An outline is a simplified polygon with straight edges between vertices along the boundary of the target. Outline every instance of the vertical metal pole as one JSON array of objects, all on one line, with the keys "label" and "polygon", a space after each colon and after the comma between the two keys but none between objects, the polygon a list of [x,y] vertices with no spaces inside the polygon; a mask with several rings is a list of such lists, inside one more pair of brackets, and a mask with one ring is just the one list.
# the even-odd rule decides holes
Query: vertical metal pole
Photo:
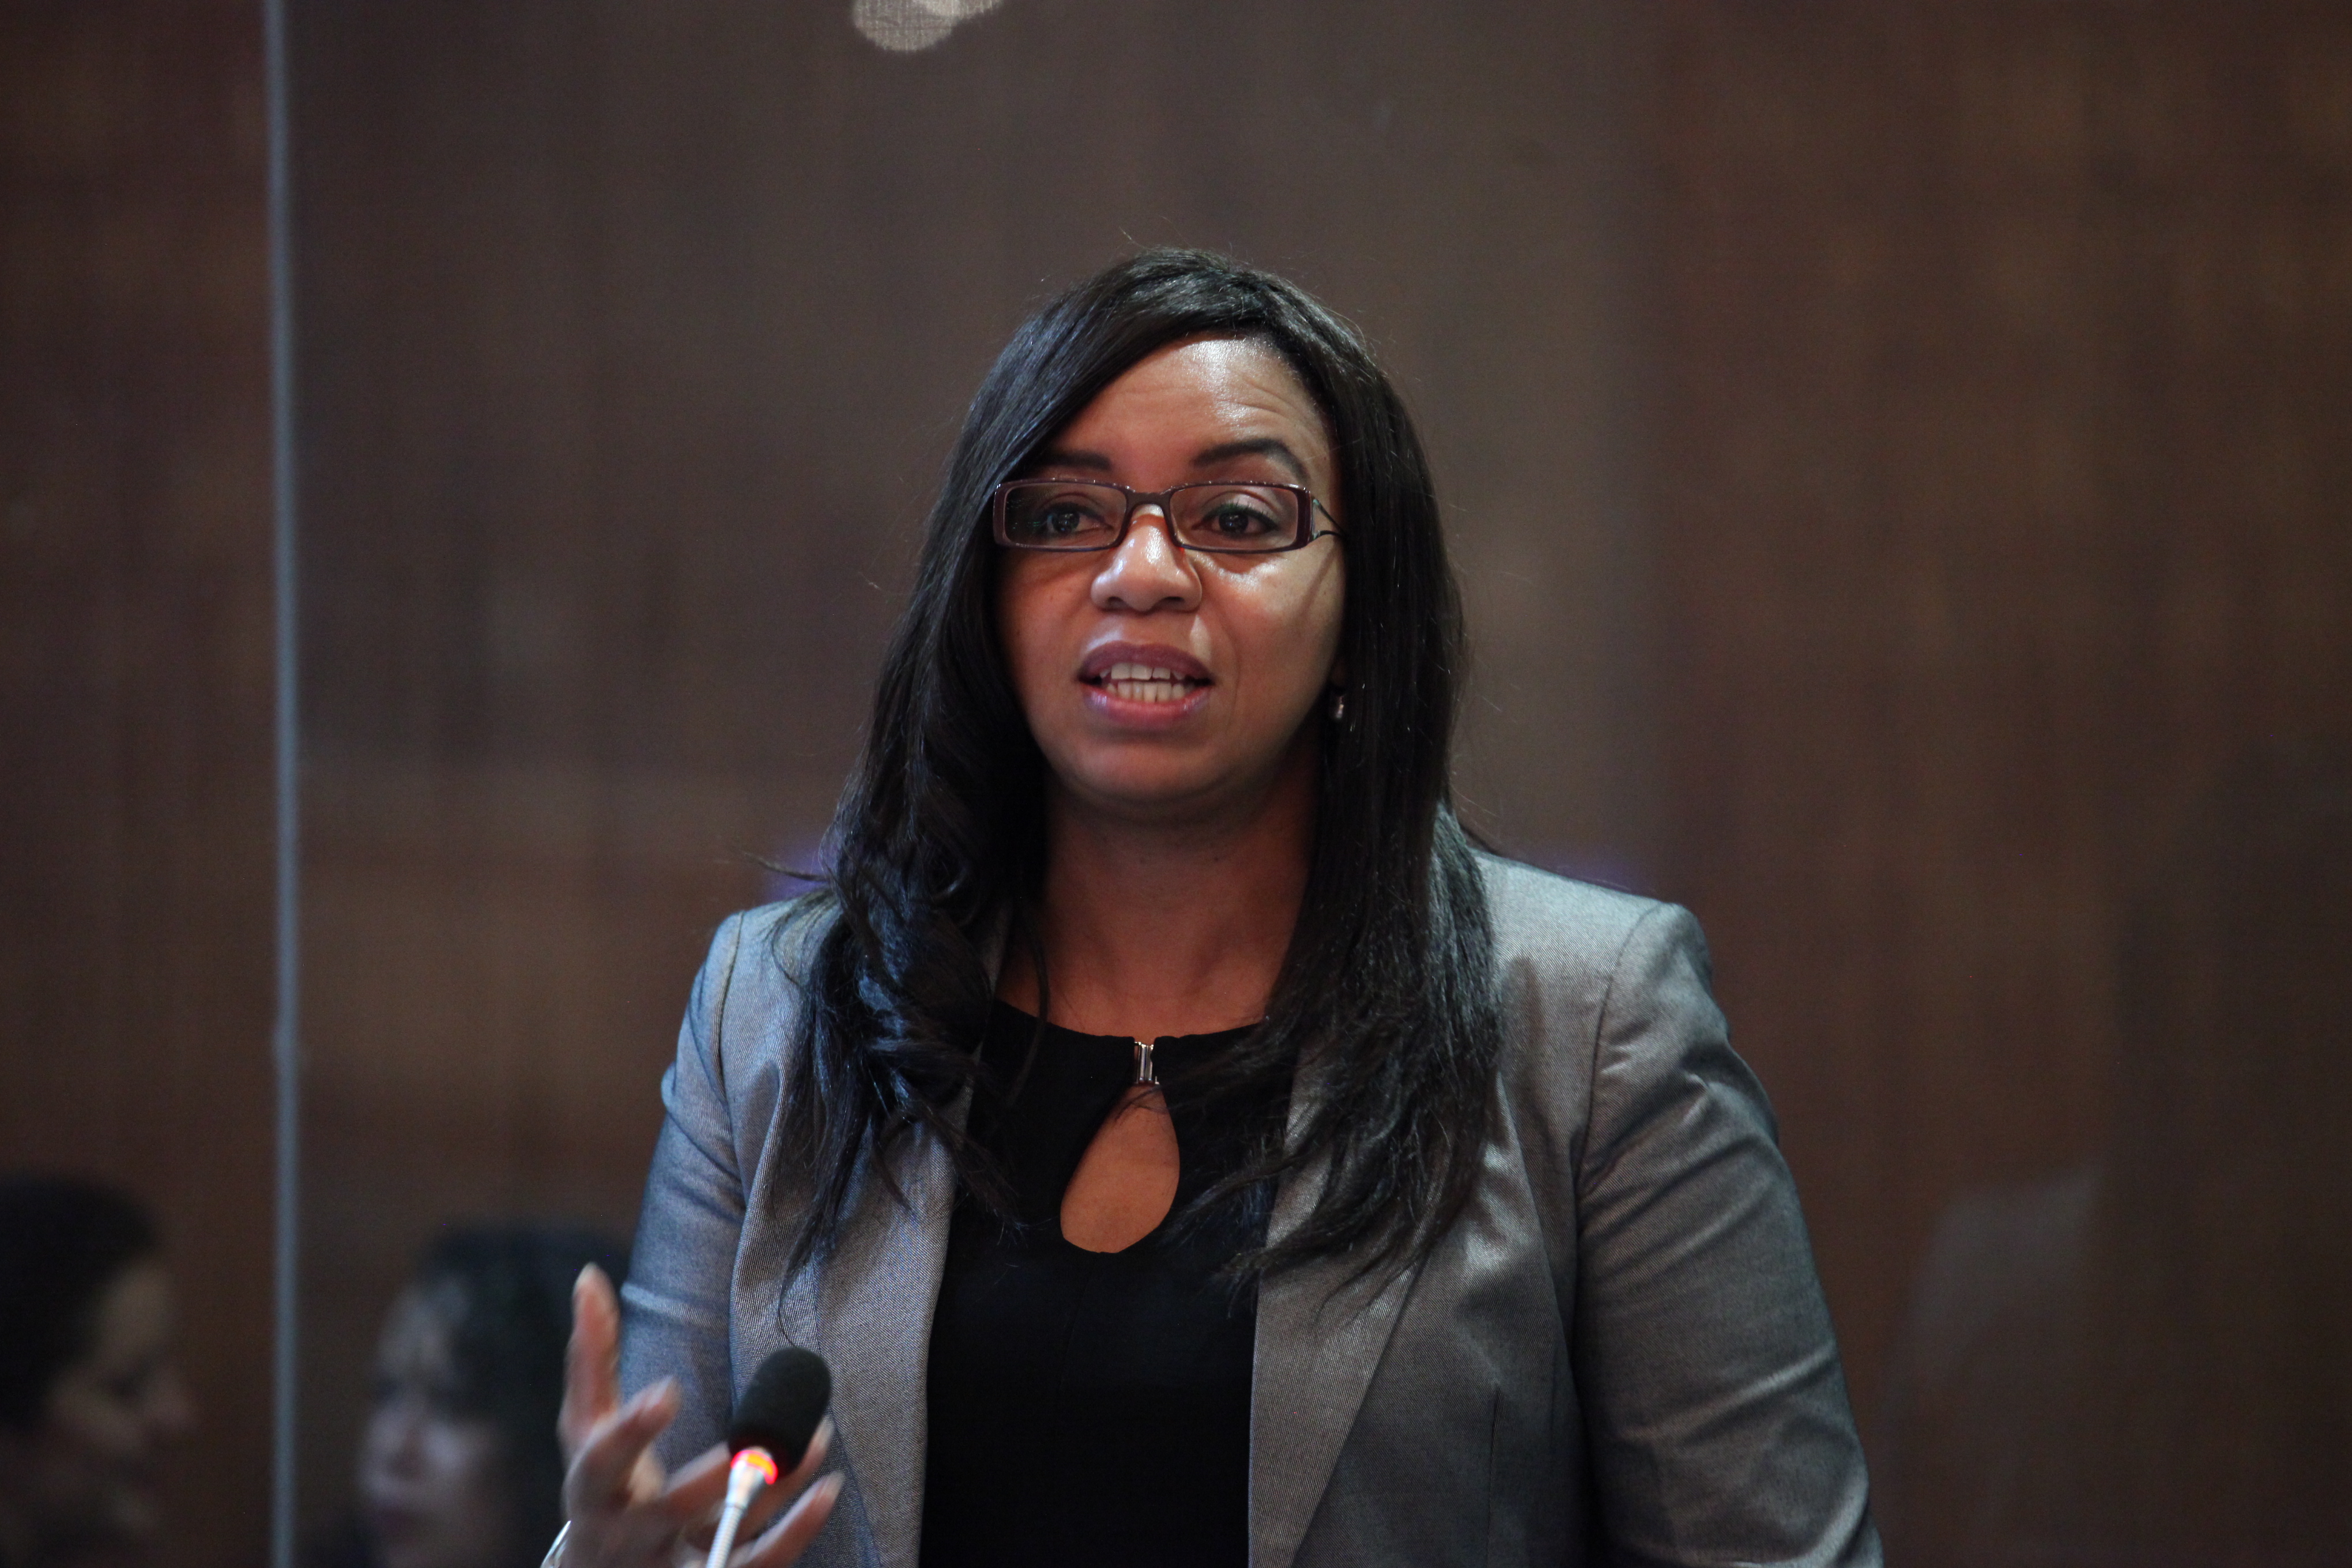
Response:
[{"label": "vertical metal pole", "polygon": [[275,616],[276,1013],[272,1043],[276,1099],[275,1241],[270,1562],[273,1568],[296,1568],[299,1190],[299,748],[296,425],[290,99],[287,0],[263,0],[267,121]]}]

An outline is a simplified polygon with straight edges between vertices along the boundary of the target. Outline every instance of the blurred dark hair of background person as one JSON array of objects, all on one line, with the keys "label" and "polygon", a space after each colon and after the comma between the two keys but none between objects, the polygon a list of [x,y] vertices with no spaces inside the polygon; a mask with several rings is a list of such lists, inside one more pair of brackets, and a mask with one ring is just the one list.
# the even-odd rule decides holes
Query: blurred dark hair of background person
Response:
[{"label": "blurred dark hair of background person", "polygon": [[538,1562],[561,1524],[562,1463],[556,1435],[573,1281],[593,1262],[616,1280],[625,1276],[625,1250],[600,1233],[575,1226],[492,1222],[449,1229],[425,1249],[411,1279],[388,1310],[378,1345],[373,1404],[356,1458],[356,1510],[310,1553],[313,1568],[523,1568]]},{"label": "blurred dark hair of background person", "polygon": [[0,1175],[0,1566],[19,1568],[140,1558],[163,1531],[157,1477],[162,1455],[194,1428],[194,1409],[177,1365],[173,1296],[154,1226],[138,1202],[110,1187],[64,1175]]}]

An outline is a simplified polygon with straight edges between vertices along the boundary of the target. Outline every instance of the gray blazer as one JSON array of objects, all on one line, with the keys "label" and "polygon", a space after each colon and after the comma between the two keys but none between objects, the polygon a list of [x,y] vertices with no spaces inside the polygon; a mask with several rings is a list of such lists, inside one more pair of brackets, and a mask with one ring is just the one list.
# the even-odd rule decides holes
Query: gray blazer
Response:
[{"label": "gray blazer", "polygon": [[[1507,1034],[1484,1173],[1465,1210],[1424,1264],[1402,1277],[1350,1284],[1344,1261],[1300,1268],[1263,1285],[1256,1318],[1249,1507],[1254,1568],[1340,1564],[1877,1564],[1864,1468],[1794,1190],[1760,1086],[1728,1047],[1698,927],[1686,911],[1493,859],[1486,862]],[[667,1373],[683,1384],[684,1412],[662,1447],[672,1462],[716,1441],[737,1391],[764,1355],[787,1342],[814,1347],[833,1365],[843,1498],[806,1563],[915,1568],[922,1512],[928,1341],[955,1194],[950,1165],[934,1141],[906,1149],[895,1164],[905,1209],[867,1173],[832,1258],[786,1281],[787,1223],[806,1191],[776,1147],[780,1089],[796,1003],[774,941],[781,906],[733,917],[719,931],[687,1015],[625,1295],[624,1384],[632,1390]],[[1312,1179],[1293,1180],[1276,1196],[1277,1230],[1311,1204]],[[1137,1507],[1182,1506],[1138,1478]]]}]

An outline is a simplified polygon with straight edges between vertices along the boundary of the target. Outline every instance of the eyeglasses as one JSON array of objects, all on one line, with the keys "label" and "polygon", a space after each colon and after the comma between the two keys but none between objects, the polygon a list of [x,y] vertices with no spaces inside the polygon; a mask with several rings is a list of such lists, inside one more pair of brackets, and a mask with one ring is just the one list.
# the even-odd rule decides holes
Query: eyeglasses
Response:
[{"label": "eyeglasses", "polygon": [[1262,554],[1297,550],[1323,536],[1340,537],[1338,530],[1314,527],[1313,513],[1331,514],[1306,488],[1287,484],[1231,481],[1189,482],[1158,493],[1140,492],[1113,482],[1046,479],[1014,479],[1000,485],[992,498],[995,542],[1020,550],[1063,552],[1100,552],[1117,548],[1129,535],[1136,512],[1146,506],[1160,510],[1178,549],[1223,554]]}]

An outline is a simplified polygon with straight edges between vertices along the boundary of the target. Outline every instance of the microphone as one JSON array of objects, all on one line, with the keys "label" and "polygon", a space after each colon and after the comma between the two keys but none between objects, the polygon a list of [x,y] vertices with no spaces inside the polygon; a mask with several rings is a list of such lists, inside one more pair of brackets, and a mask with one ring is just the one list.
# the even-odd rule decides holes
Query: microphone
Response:
[{"label": "microphone", "polygon": [[761,1363],[740,1401],[726,1439],[733,1454],[724,1507],[707,1562],[707,1568],[724,1568],[746,1510],[761,1489],[798,1467],[829,1405],[831,1379],[828,1367],[820,1355],[792,1345],[773,1352]]}]

